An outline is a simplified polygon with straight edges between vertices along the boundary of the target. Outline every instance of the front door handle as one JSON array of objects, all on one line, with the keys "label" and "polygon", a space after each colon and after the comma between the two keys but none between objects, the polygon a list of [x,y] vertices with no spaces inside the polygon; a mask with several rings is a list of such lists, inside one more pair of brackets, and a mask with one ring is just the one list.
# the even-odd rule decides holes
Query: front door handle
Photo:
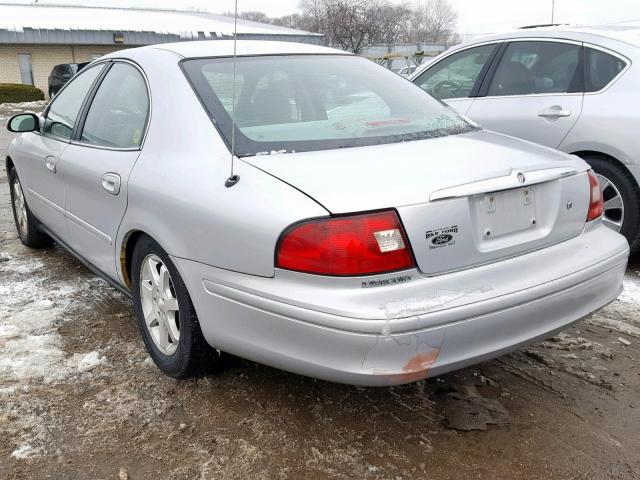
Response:
[{"label": "front door handle", "polygon": [[112,195],[118,195],[120,191],[121,182],[120,175],[113,173],[105,173],[101,178],[101,182],[102,188]]},{"label": "front door handle", "polygon": [[544,109],[538,113],[538,116],[544,118],[555,119],[563,117],[569,117],[573,113],[569,110],[564,109],[558,105],[554,105],[554,106]]},{"label": "front door handle", "polygon": [[45,159],[45,165],[47,169],[53,173],[56,173],[56,161],[55,157],[51,156],[47,156]]}]

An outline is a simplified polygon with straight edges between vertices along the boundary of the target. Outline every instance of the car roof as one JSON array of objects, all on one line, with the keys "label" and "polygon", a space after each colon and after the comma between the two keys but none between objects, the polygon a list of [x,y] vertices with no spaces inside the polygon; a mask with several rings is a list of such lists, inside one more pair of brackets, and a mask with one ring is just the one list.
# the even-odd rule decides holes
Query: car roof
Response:
[{"label": "car roof", "polygon": [[573,25],[562,26],[544,27],[530,30],[549,31],[557,31],[569,33],[589,35],[604,37],[623,42],[640,47],[640,25],[630,24],[632,25],[604,25],[582,26]]},{"label": "car roof", "polygon": [[521,28],[508,32],[486,36],[455,46],[453,49],[457,49],[461,47],[494,40],[501,40],[513,38],[526,38],[530,37],[551,38],[559,38],[578,41],[597,43],[607,42],[605,40],[612,40],[625,43],[635,47],[640,47],[640,23],[636,24],[634,23],[627,25],[595,25],[591,26],[583,25],[562,25],[544,26],[529,28]]},{"label": "car roof", "polygon": [[[147,53],[152,54],[154,50],[170,51],[184,58],[217,57],[226,57],[234,55],[234,40],[211,40],[207,41],[190,41],[152,45],[118,52],[107,56],[127,56],[127,52]],[[292,42],[252,40],[237,40],[237,56],[270,55],[297,54],[338,54],[351,55],[344,51],[316,45]]]}]

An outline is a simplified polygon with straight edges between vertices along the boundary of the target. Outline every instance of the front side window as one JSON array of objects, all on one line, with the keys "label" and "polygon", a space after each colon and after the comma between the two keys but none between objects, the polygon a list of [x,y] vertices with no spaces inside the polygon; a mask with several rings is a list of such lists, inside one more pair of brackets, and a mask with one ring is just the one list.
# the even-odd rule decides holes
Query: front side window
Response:
[{"label": "front side window", "polygon": [[88,110],[81,137],[82,142],[100,146],[115,148],[138,148],[141,143],[149,112],[149,99],[145,80],[136,68],[126,63],[115,63],[106,75],[99,87]]},{"label": "front side window", "polygon": [[579,45],[556,42],[536,41],[511,42],[507,47],[493,78],[488,91],[488,96],[501,96],[539,94],[566,93],[580,91],[580,87],[577,83],[581,48]]},{"label": "front side window", "polygon": [[407,141],[470,131],[474,128],[453,111],[444,106],[398,75],[364,58],[344,55],[293,55],[285,56],[238,57],[236,68],[235,105],[233,83],[233,58],[190,59],[183,62],[183,68],[203,103],[229,146],[232,138],[232,117],[235,116],[235,151],[240,157],[275,152],[309,151]]},{"label": "front side window", "polygon": [[81,107],[86,96],[102,69],[104,65],[96,65],[80,74],[67,84],[64,89],[54,99],[46,115],[44,126],[43,133],[55,136],[64,139],[70,139]]},{"label": "front side window", "polygon": [[596,49],[586,48],[587,75],[586,88],[586,92],[595,92],[603,89],[616,77],[623,71],[626,66],[626,62],[618,57]]},{"label": "front side window", "polygon": [[424,90],[436,98],[441,99],[464,98],[469,96],[483,69],[490,60],[496,47],[495,45],[484,45],[465,50],[461,52],[450,55],[430,68],[414,82]]}]

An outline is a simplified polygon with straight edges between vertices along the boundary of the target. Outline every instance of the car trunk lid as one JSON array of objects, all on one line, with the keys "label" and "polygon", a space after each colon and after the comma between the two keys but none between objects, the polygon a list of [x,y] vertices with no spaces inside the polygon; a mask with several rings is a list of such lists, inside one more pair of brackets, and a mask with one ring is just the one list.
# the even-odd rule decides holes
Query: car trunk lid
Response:
[{"label": "car trunk lid", "polygon": [[414,142],[337,150],[251,157],[244,160],[293,186],[316,200],[334,215],[396,207],[406,231],[419,269],[425,274],[432,275],[492,262],[566,240],[579,234],[584,227],[589,201],[589,185],[585,172],[588,167],[583,161],[550,149],[505,136],[484,131]]}]

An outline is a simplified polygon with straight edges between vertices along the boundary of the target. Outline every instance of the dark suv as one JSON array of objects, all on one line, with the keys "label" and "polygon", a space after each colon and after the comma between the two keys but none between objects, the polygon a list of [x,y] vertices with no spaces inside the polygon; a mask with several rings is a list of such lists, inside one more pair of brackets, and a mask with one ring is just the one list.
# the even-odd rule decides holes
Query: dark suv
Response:
[{"label": "dark suv", "polygon": [[84,62],[82,63],[77,63],[61,64],[54,66],[48,78],[48,90],[50,98],[57,94],[62,87],[78,72],[91,62]]}]

